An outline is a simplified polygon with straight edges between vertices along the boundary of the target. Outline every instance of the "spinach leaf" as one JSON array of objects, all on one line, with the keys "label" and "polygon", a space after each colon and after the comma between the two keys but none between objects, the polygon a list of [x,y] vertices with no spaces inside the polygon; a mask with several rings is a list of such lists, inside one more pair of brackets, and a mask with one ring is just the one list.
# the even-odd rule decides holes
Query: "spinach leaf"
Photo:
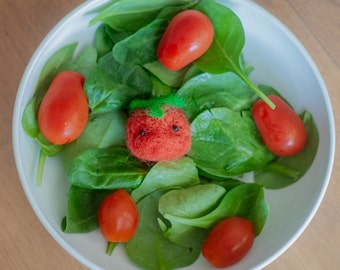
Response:
[{"label": "spinach leaf", "polygon": [[165,189],[170,188],[176,188],[189,186],[198,184],[199,180],[197,171],[196,166],[192,159],[187,157],[183,157],[173,161],[164,161],[158,162],[152,167],[148,173],[140,186],[133,191],[131,195],[136,202],[140,201],[144,197],[149,194],[157,190]]},{"label": "spinach leaf", "polygon": [[177,71],[171,71],[166,68],[159,61],[155,61],[150,63],[144,64],[144,68],[145,68],[150,72],[156,76],[158,78],[166,85],[170,87],[177,88],[183,85],[184,79],[187,73],[191,66],[190,65]]},{"label": "spinach leaf", "polygon": [[108,26],[104,24],[100,24],[102,25],[99,25],[95,32],[94,41],[94,46],[96,49],[98,53],[98,56],[101,57],[111,52],[113,45],[114,44],[112,40],[108,30],[107,31]]},{"label": "spinach leaf", "polygon": [[197,115],[205,110],[218,107],[227,107],[234,111],[241,111],[250,109],[257,96],[255,96],[253,92],[238,76],[231,72],[226,72],[228,73],[216,74],[203,73],[189,80],[178,90],[177,94],[183,98],[186,102],[184,112],[191,122]]},{"label": "spinach leaf", "polygon": [[159,198],[159,212],[163,215],[163,219],[168,221],[168,226],[166,226],[167,222],[161,223],[160,224],[164,232],[164,236],[172,242],[182,246],[190,248],[190,247],[201,248],[204,240],[208,232],[208,230],[200,228],[199,227],[181,223],[171,218],[173,215],[188,219],[193,219],[198,218],[216,208],[216,207],[227,191],[221,186],[213,184],[206,184],[204,185],[197,185],[182,189],[169,191]]},{"label": "spinach leaf", "polygon": [[91,45],[88,45],[80,51],[80,53],[76,56],[74,60],[66,65],[64,69],[67,70],[74,71],[80,73],[86,78],[88,74],[90,69],[94,68],[97,64],[98,53],[95,47]]},{"label": "spinach leaf", "polygon": [[153,87],[152,92],[152,96],[155,97],[159,97],[168,95],[173,93],[173,88],[165,84],[161,81],[155,76],[151,74],[150,73],[150,77],[152,82]]},{"label": "spinach leaf", "polygon": [[242,23],[236,14],[229,8],[212,0],[202,0],[193,8],[207,15],[211,21],[214,27],[214,40],[207,52],[193,63],[203,70],[212,73],[221,73],[229,71],[242,70],[240,64],[241,55],[245,42],[245,37]]},{"label": "spinach leaf", "polygon": [[85,129],[78,139],[64,146],[64,148],[61,154],[63,164],[66,169],[72,161],[72,160],[82,152],[88,149],[95,148],[106,148],[112,146],[125,146],[125,127],[127,119],[126,114],[119,110],[110,110],[112,111],[98,112],[90,113],[89,118],[87,125]]},{"label": "spinach leaf", "polygon": [[[268,205],[264,197],[264,191],[263,186],[252,183],[245,183],[236,187],[225,193],[225,189],[215,184],[208,184],[191,187],[184,189],[170,191],[162,196],[159,201],[160,214],[171,223],[170,230],[174,230],[177,226],[172,226],[177,223],[184,224],[191,226],[209,229],[224,218],[235,216],[239,216],[251,220],[253,224],[256,235],[259,235],[265,225],[269,211]],[[214,208],[211,207],[215,204]]]},{"label": "spinach leaf", "polygon": [[67,177],[71,184],[81,187],[91,189],[113,189],[137,187],[147,173],[147,167],[141,162],[133,157],[126,148],[118,147],[111,147],[107,148],[96,148],[87,150],[79,154],[70,164],[67,169]]},{"label": "spinach leaf", "polygon": [[136,232],[131,240],[125,244],[126,251],[130,259],[135,263],[144,269],[156,270],[161,269],[173,269],[191,265],[199,256],[200,252],[200,248],[187,248],[174,244],[164,237],[163,233],[158,224],[159,213],[158,212],[158,199],[164,193],[161,191],[157,191],[150,194],[137,203],[140,220],[139,218],[139,225]]},{"label": "spinach leaf", "polygon": [[201,70],[211,73],[222,73],[231,71],[238,75],[252,90],[272,108],[276,107],[270,99],[255,85],[252,82],[248,77],[249,70],[245,68],[242,62],[242,52],[245,42],[245,35],[242,23],[236,14],[227,7],[212,0],[201,0],[194,8],[207,15],[211,21],[214,27],[214,36],[213,43],[206,52],[206,53],[194,62]]},{"label": "spinach leaf", "polygon": [[192,140],[191,150],[188,154],[195,162],[198,168],[208,174],[219,177],[233,177],[261,168],[275,157],[266,147],[262,142],[249,111],[240,113],[232,111],[227,108],[213,108],[213,109],[205,111],[196,117],[191,124]]},{"label": "spinach leaf", "polygon": [[102,201],[113,191],[106,190],[102,191],[95,191],[78,187],[76,186],[71,186],[68,196],[67,211],[66,216],[62,221],[61,227],[63,232],[70,233],[86,233],[95,230],[98,226],[98,210]]},{"label": "spinach leaf", "polygon": [[113,47],[112,52],[114,57],[118,62],[123,64],[128,63],[138,65],[143,65],[157,60],[156,52],[158,43],[165,29],[166,23],[168,21],[161,19],[156,19],[148,25],[142,28],[132,35],[119,42]]},{"label": "spinach leaf", "polygon": [[182,6],[191,5],[195,4],[198,0],[141,0],[137,1],[133,0],[113,0],[111,5],[108,6],[104,9],[95,17],[90,21],[90,26],[98,22],[104,22],[112,28],[117,31],[129,31],[134,32],[153,21],[157,16],[162,9],[167,6]]},{"label": "spinach leaf", "polygon": [[118,64],[113,58],[111,54],[109,54],[102,58],[97,68],[91,69],[84,85],[84,88],[89,100],[89,106],[92,111],[100,111],[125,108],[131,100],[138,98],[146,98],[151,94],[152,88],[152,83],[150,78],[146,71],[139,66],[128,64]]},{"label": "spinach leaf", "polygon": [[30,101],[25,107],[23,113],[21,121],[22,126],[27,135],[28,135],[33,138],[37,138],[40,132],[37,119],[37,105],[36,96],[33,96],[33,97]]},{"label": "spinach leaf", "polygon": [[305,111],[300,116],[303,121],[306,128],[307,134],[307,139],[306,144],[303,150],[297,154],[292,156],[284,157],[279,157],[272,162],[262,168],[254,173],[254,181],[265,186],[266,188],[271,189],[278,189],[292,184],[299,180],[306,172],[311,165],[316,155],[319,143],[319,137],[318,130],[316,126],[312,116],[309,112]]}]

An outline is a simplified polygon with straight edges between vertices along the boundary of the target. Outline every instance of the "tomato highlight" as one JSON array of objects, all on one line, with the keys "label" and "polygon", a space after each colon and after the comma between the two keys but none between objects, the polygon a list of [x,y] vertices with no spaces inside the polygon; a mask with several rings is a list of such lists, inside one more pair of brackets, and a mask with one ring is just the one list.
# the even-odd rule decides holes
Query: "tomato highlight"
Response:
[{"label": "tomato highlight", "polygon": [[222,268],[230,266],[238,262],[248,253],[252,246],[255,238],[255,235],[252,222],[240,217],[230,217],[219,222],[209,233],[202,247],[202,256],[212,265],[218,268]]},{"label": "tomato highlight", "polygon": [[157,53],[158,59],[168,70],[179,70],[195,60],[205,53],[213,42],[214,34],[214,28],[208,17],[204,14],[195,10],[185,10],[175,16],[170,22],[158,46]]},{"label": "tomato highlight", "polygon": [[86,95],[83,88],[85,78],[80,73],[69,71],[62,71],[53,80],[41,102],[38,112],[38,125],[41,132],[47,140],[54,144],[61,145],[69,143],[77,139],[84,130],[87,124],[89,112],[87,96]]},{"label": "tomato highlight", "polygon": [[276,105],[275,109],[272,109],[261,100],[256,101],[251,109],[253,118],[260,134],[265,144],[271,152],[279,156],[290,156],[299,153],[305,146],[307,138],[307,133],[303,122],[291,107],[283,100],[279,97],[274,95],[269,95],[268,98]]}]

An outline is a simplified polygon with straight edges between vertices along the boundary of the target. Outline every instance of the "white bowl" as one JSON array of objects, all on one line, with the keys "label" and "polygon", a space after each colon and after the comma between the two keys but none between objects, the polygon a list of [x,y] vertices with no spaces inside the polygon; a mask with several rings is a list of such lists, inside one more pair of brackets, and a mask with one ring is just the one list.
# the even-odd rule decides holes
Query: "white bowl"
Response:
[{"label": "white bowl", "polygon": [[[251,77],[255,82],[270,85],[279,90],[292,104],[298,111],[307,110],[311,112],[319,130],[320,140],[318,151],[312,166],[302,179],[296,183],[280,190],[266,191],[266,195],[270,208],[270,215],[267,223],[260,236],[256,238],[254,246],[244,259],[228,269],[240,269],[261,268],[267,265],[279,256],[294,242],[307,226],[317,210],[326,191],[332,169],[335,147],[335,130],[332,109],[326,87],[314,62],[301,44],[287,28],[272,15],[251,1],[243,0],[225,0],[220,2],[231,8],[240,18],[244,26],[246,35],[245,59],[256,68]],[[66,234],[61,231],[60,223],[65,214],[67,193],[69,186],[59,158],[47,159],[43,177],[43,186],[36,187],[35,180],[39,149],[35,141],[27,136],[21,126],[21,120],[24,107],[32,97],[41,68],[50,55],[62,46],[79,40],[78,49],[92,41],[95,27],[88,28],[88,22],[95,15],[88,12],[103,3],[101,0],[87,1],[69,14],[47,35],[34,54],[26,69],[18,91],[15,105],[13,123],[13,142],[17,169],[25,192],[31,205],[41,222],[56,241],[68,252],[83,264],[92,269],[135,269],[136,267],[130,262],[121,246],[116,249],[111,257],[105,254],[106,244],[98,230],[87,234]],[[195,264],[184,269],[210,269],[209,264],[201,257]]]}]

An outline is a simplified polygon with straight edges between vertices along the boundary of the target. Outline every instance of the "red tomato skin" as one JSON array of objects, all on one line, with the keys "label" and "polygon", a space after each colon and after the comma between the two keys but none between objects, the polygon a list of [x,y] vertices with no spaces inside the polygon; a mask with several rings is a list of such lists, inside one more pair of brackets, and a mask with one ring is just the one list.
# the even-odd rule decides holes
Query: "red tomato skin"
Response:
[{"label": "red tomato skin", "polygon": [[214,28],[208,17],[204,14],[195,10],[185,10],[175,16],[170,22],[158,46],[157,53],[158,59],[168,70],[179,70],[195,60],[205,53],[213,42],[214,34]]},{"label": "red tomato skin", "polygon": [[251,221],[245,219],[240,217],[231,217],[223,220],[213,227],[202,246],[202,255],[212,266],[219,268],[224,268],[232,265],[238,262],[248,253],[252,246],[255,238],[254,230]]},{"label": "red tomato skin", "polygon": [[307,133],[303,122],[291,107],[283,100],[279,97],[274,95],[269,95],[268,98],[276,105],[275,109],[272,109],[261,100],[255,102],[252,108],[252,115],[260,135],[268,149],[277,156],[289,156],[294,155],[301,151],[304,147],[307,139]]},{"label": "red tomato skin", "polygon": [[129,194],[123,189],[119,189],[104,199],[99,209],[98,214],[98,220],[100,229],[103,236],[107,241],[112,242],[126,242],[131,239],[137,229],[139,220],[137,207],[135,203]]},{"label": "red tomato skin", "polygon": [[89,110],[87,97],[83,88],[85,78],[79,73],[68,71],[62,71],[53,80],[41,102],[38,112],[38,125],[41,132],[51,143],[59,145],[68,143],[78,138],[85,128],[88,120]]}]

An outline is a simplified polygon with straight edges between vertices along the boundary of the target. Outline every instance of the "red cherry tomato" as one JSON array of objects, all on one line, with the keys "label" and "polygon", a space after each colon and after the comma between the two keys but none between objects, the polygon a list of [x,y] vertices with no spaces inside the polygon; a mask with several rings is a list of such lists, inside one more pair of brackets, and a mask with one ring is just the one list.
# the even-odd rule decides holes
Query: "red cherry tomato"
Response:
[{"label": "red cherry tomato", "polygon": [[137,228],[138,224],[138,211],[137,207],[135,203],[128,193],[124,189],[120,189],[105,198],[100,207],[98,213],[98,220],[100,229],[103,236],[107,241],[116,243],[121,242],[126,242],[131,239],[135,232]]},{"label": "red cherry tomato", "polygon": [[78,138],[85,128],[87,123],[89,111],[87,97],[83,89],[84,81],[84,77],[78,73],[69,71],[65,71],[58,74],[51,83],[48,90],[43,98],[38,111],[38,125],[41,132],[51,143],[60,145],[68,143]]},{"label": "red cherry tomato", "polygon": [[214,29],[212,23],[206,15],[196,10],[185,10],[175,16],[170,22],[158,46],[157,56],[159,60],[164,66],[170,70],[178,70],[182,68],[195,60],[205,53],[212,43],[214,35]]},{"label": "red cherry tomato", "polygon": [[227,218],[218,223],[209,233],[202,247],[202,256],[212,265],[219,268],[222,268],[230,266],[238,262],[248,253],[252,246],[255,238],[255,235],[251,221],[245,219],[240,217],[230,217],[232,218]]},{"label": "red cherry tomato", "polygon": [[302,150],[306,142],[307,136],[305,127],[302,121],[292,108],[278,96],[270,95],[267,97],[276,105],[275,109],[272,109],[261,100],[255,102],[252,108],[252,115],[263,141],[270,151],[279,156],[288,156],[296,154]]}]

